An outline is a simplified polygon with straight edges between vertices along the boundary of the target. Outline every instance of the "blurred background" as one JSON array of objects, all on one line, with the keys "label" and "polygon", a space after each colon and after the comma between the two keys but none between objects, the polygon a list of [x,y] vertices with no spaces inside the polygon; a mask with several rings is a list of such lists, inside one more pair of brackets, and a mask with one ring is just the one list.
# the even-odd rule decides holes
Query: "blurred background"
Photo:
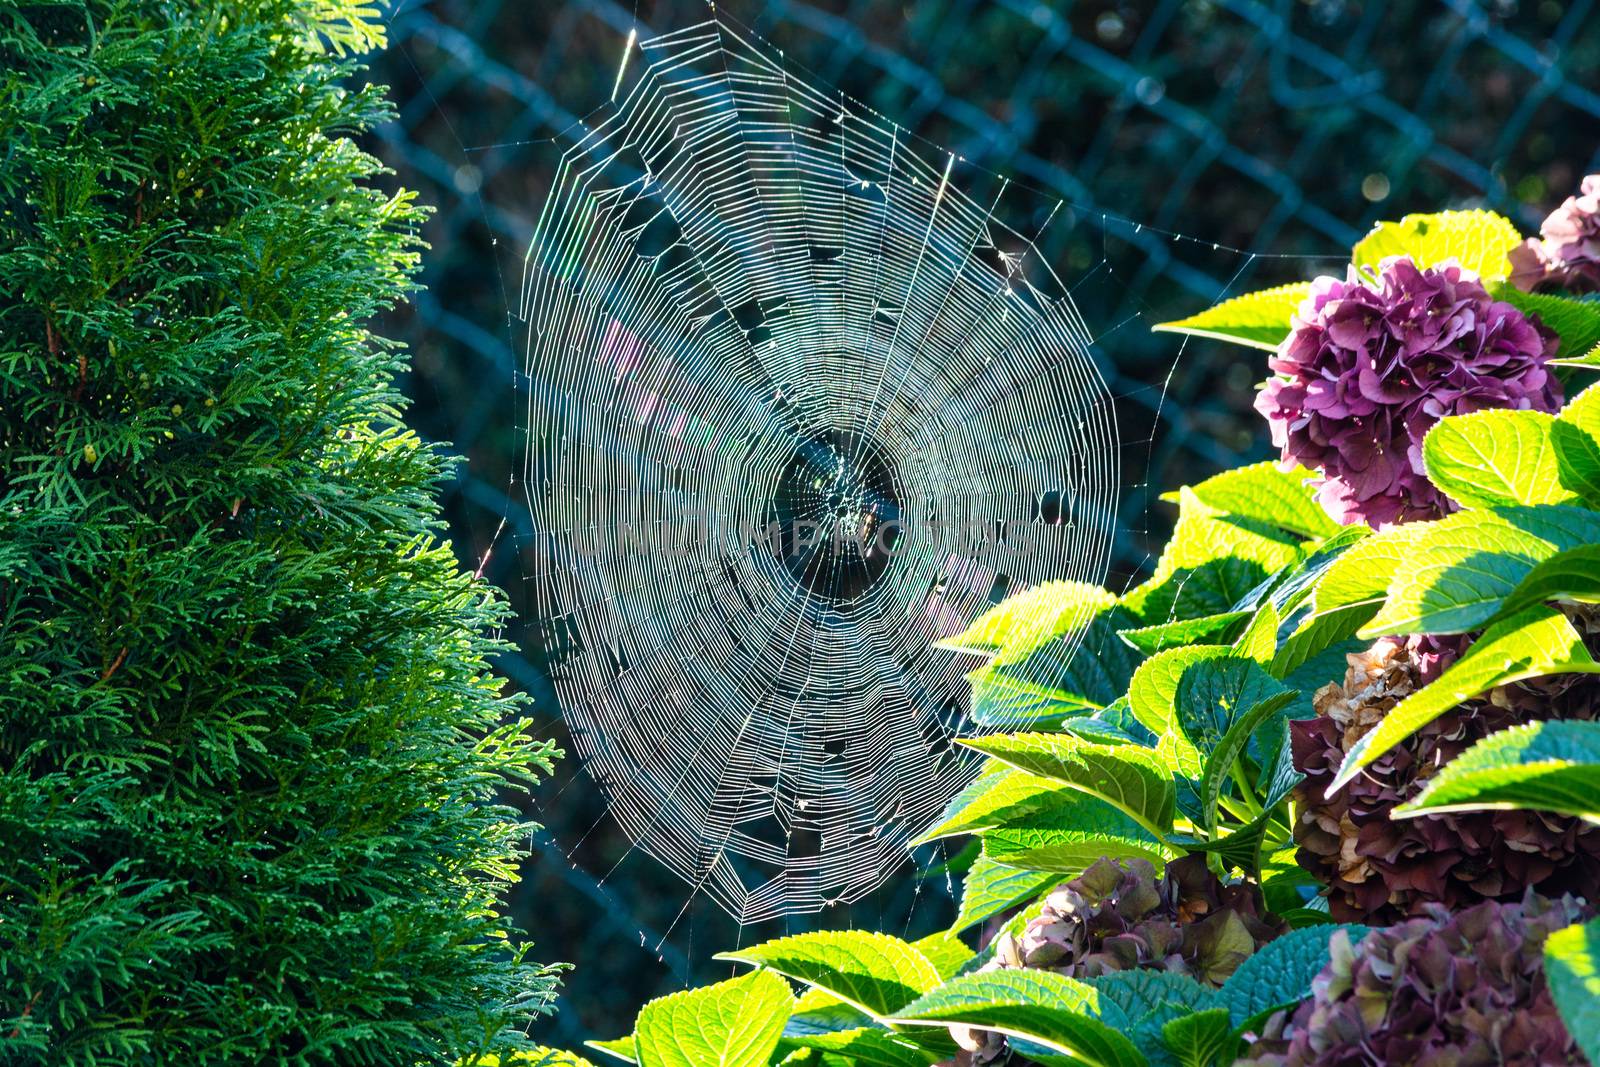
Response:
[{"label": "blurred background", "polygon": [[[812,2],[720,0],[719,11],[778,46],[798,76],[843,90],[911,131],[1034,190],[1041,205],[1063,204],[1039,243],[1099,338],[1097,355],[1118,402],[1126,496],[1109,584],[1118,589],[1147,567],[1171,519],[1153,494],[1269,453],[1250,403],[1265,363],[1245,349],[1150,333],[1150,324],[1195,312],[1223,296],[1339,270],[1349,246],[1377,219],[1450,207],[1491,206],[1529,231],[1590,172],[1600,171],[1600,19],[1589,0],[1389,0],[1150,0],[1128,3],[1015,0],[816,0]],[[520,378],[526,331],[515,315],[525,254],[552,171],[587,117],[607,102],[630,29],[645,37],[707,19],[705,0],[395,0],[389,50],[373,62],[372,79],[390,85],[399,115],[369,145],[436,212],[426,228],[425,291],[385,326],[413,352],[411,425],[464,457],[446,507],[459,556],[506,590],[517,613],[506,634],[522,650],[502,664],[512,683],[532,693],[543,732],[563,738],[560,716],[542,673],[520,547],[529,534],[526,507],[513,481],[527,405]],[[573,961],[558,1014],[534,1033],[552,1044],[623,1035],[644,999],[731,973],[710,956],[734,945],[816,926],[868,926],[917,937],[951,918],[950,880],[926,859],[865,901],[769,929],[740,928],[650,859],[631,851],[576,761],[567,761],[528,808],[543,827],[510,905],[543,959]]]}]

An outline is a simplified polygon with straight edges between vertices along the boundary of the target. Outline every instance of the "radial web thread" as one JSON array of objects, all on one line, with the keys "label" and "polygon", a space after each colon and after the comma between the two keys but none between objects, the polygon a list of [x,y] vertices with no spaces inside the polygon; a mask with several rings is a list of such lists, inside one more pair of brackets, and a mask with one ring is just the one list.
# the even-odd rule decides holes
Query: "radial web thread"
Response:
[{"label": "radial web thread", "polygon": [[1068,293],[1025,235],[1001,221],[1009,186],[951,156],[935,157],[870,108],[796,79],[766,47],[718,20],[641,42],[636,74],[563,159],[530,248],[521,312],[529,325],[530,432],[526,484],[536,540],[533,575],[550,671],[579,756],[631,840],[746,924],[859,899],[906,860],[906,841],[932,821],[977,769],[950,737],[976,729],[966,720],[968,656],[932,647],[1008,594],[1052,579],[1099,583],[1108,563],[1120,479],[1112,400],[1090,354],[1091,338]]}]

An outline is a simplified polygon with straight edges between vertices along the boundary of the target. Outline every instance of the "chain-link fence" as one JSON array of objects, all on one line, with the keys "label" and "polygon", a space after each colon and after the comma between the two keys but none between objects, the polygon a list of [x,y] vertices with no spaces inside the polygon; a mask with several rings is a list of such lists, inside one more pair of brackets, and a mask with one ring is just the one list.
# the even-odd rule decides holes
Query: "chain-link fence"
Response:
[{"label": "chain-link fence", "polygon": [[[837,87],[922,136],[1063,206],[1039,242],[1100,335],[1100,358],[1119,403],[1129,493],[1113,580],[1138,573],[1165,519],[1141,486],[1169,487],[1264,453],[1264,434],[1248,406],[1263,366],[1236,349],[1150,334],[1150,323],[1189,313],[1223,295],[1337,268],[1340,253],[1376,218],[1449,206],[1490,205],[1530,228],[1600,162],[1600,22],[1589,0],[1531,2],[1283,0],[1156,0],[1128,3],[1009,0],[830,0],[733,3],[721,9],[771,42],[810,80]],[[519,551],[527,514],[512,480],[526,412],[519,381],[524,336],[513,316],[526,247],[551,171],[586,115],[607,100],[630,29],[644,36],[708,18],[703,1],[405,0],[392,17],[391,44],[373,76],[393,86],[400,117],[383,129],[376,150],[438,211],[427,229],[426,291],[389,326],[414,352],[412,424],[466,457],[449,497],[449,517],[461,556],[508,590],[519,613],[508,634],[526,650],[504,664],[513,681],[534,693],[554,735],[561,726],[539,667]],[[705,905],[684,907],[686,887],[635,854],[607,822],[595,791],[572,764],[541,794],[535,815],[548,825],[513,904],[544,957],[576,961],[560,1017],[546,1025],[552,1041],[621,1034],[644,998],[727,972],[708,963],[713,952],[775,931],[740,931]],[[907,875],[870,900],[818,920],[927,932],[946,915],[945,878]]]}]

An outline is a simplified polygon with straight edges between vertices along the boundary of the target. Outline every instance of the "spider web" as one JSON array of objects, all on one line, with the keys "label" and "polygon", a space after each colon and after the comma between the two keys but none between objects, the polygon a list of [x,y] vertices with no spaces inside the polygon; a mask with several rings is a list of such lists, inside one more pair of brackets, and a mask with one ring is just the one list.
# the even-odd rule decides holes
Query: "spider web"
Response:
[{"label": "spider web", "polygon": [[[1542,201],[1573,183],[1563,160],[1591,148],[1600,102],[1575,74],[1595,47],[1590,4],[1491,7],[1469,0],[1415,8],[1318,4],[1288,10],[1245,0],[1098,11],[1008,0],[978,5],[794,1],[732,6],[757,27],[768,67],[806,72],[812,86],[843,83],[901,123],[965,154],[952,165],[951,183],[1038,246],[1021,260],[1032,279],[1047,262],[1063,274],[1094,335],[1122,428],[1122,506],[1108,588],[1119,589],[1145,575],[1172,521],[1154,493],[1269,454],[1249,398],[1262,362],[1229,346],[1181,341],[1146,329],[1243,291],[1343,270],[1349,246],[1376,219],[1443,207],[1491,206],[1536,229]],[[507,249],[527,249],[557,155],[622,105],[652,58],[629,35],[702,18],[703,0],[575,0],[539,5],[398,0],[379,79],[397,85],[398,120],[378,131],[379,154],[439,209],[429,233],[428,287],[392,325],[416,352],[411,421],[470,460],[446,492],[457,545],[515,605],[505,635],[520,647],[499,664],[539,708],[535,731],[562,738],[545,650],[566,648],[565,623],[540,620],[533,593],[552,580],[551,529],[534,527],[517,450],[549,408],[546,389],[526,408],[528,321],[519,321]],[[615,1036],[643,998],[730,974],[710,953],[743,941],[839,924],[897,931],[909,939],[950,925],[966,850],[916,849],[902,874],[851,906],[750,925],[730,918],[620,834],[579,758],[567,758],[524,810],[536,821],[524,880],[506,902],[549,957],[582,961],[567,980],[563,1011],[539,1026],[553,1044]],[[893,136],[942,177],[948,153],[901,127]],[[888,120],[851,101],[854,120],[889,128]],[[1508,85],[1515,113],[1496,109]],[[723,3],[715,18],[739,28]]]},{"label": "spider web", "polygon": [[1112,398],[1090,355],[1091,336],[1065,287],[1008,217],[1038,217],[1026,194],[946,153],[940,159],[872,109],[796,78],[770,50],[718,19],[639,43],[641,72],[624,93],[631,38],[612,103],[564,156],[530,249],[521,310],[529,325],[526,489],[536,547],[532,577],[551,679],[582,762],[630,840],[746,925],[860,899],[906,861],[908,839],[928,825],[977,769],[951,737],[980,730],[966,718],[969,657],[934,647],[1009,594],[1054,579],[1100,584],[1108,568],[1121,477]]}]

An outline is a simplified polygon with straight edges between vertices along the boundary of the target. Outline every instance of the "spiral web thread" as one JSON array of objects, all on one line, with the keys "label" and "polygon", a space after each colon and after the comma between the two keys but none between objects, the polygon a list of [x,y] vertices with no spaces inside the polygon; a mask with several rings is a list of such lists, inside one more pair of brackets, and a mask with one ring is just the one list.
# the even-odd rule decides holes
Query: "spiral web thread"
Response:
[{"label": "spiral web thread", "polygon": [[[720,19],[641,42],[640,76],[610,107],[563,158],[530,248],[522,315],[530,323],[527,487],[537,545],[533,565],[545,654],[577,751],[630,840],[746,924],[857,899],[881,883],[976,768],[950,738],[969,731],[966,674],[974,658],[934,647],[1008,594],[1053,579],[1099,583],[1108,563],[1119,479],[1112,400],[1089,353],[1091,337],[1065,288],[1023,235],[997,217],[1009,188],[951,156],[929,161],[901,130],[861,104],[799,81],[763,48]],[[1071,619],[1054,619],[1062,670],[1073,651]]]}]

